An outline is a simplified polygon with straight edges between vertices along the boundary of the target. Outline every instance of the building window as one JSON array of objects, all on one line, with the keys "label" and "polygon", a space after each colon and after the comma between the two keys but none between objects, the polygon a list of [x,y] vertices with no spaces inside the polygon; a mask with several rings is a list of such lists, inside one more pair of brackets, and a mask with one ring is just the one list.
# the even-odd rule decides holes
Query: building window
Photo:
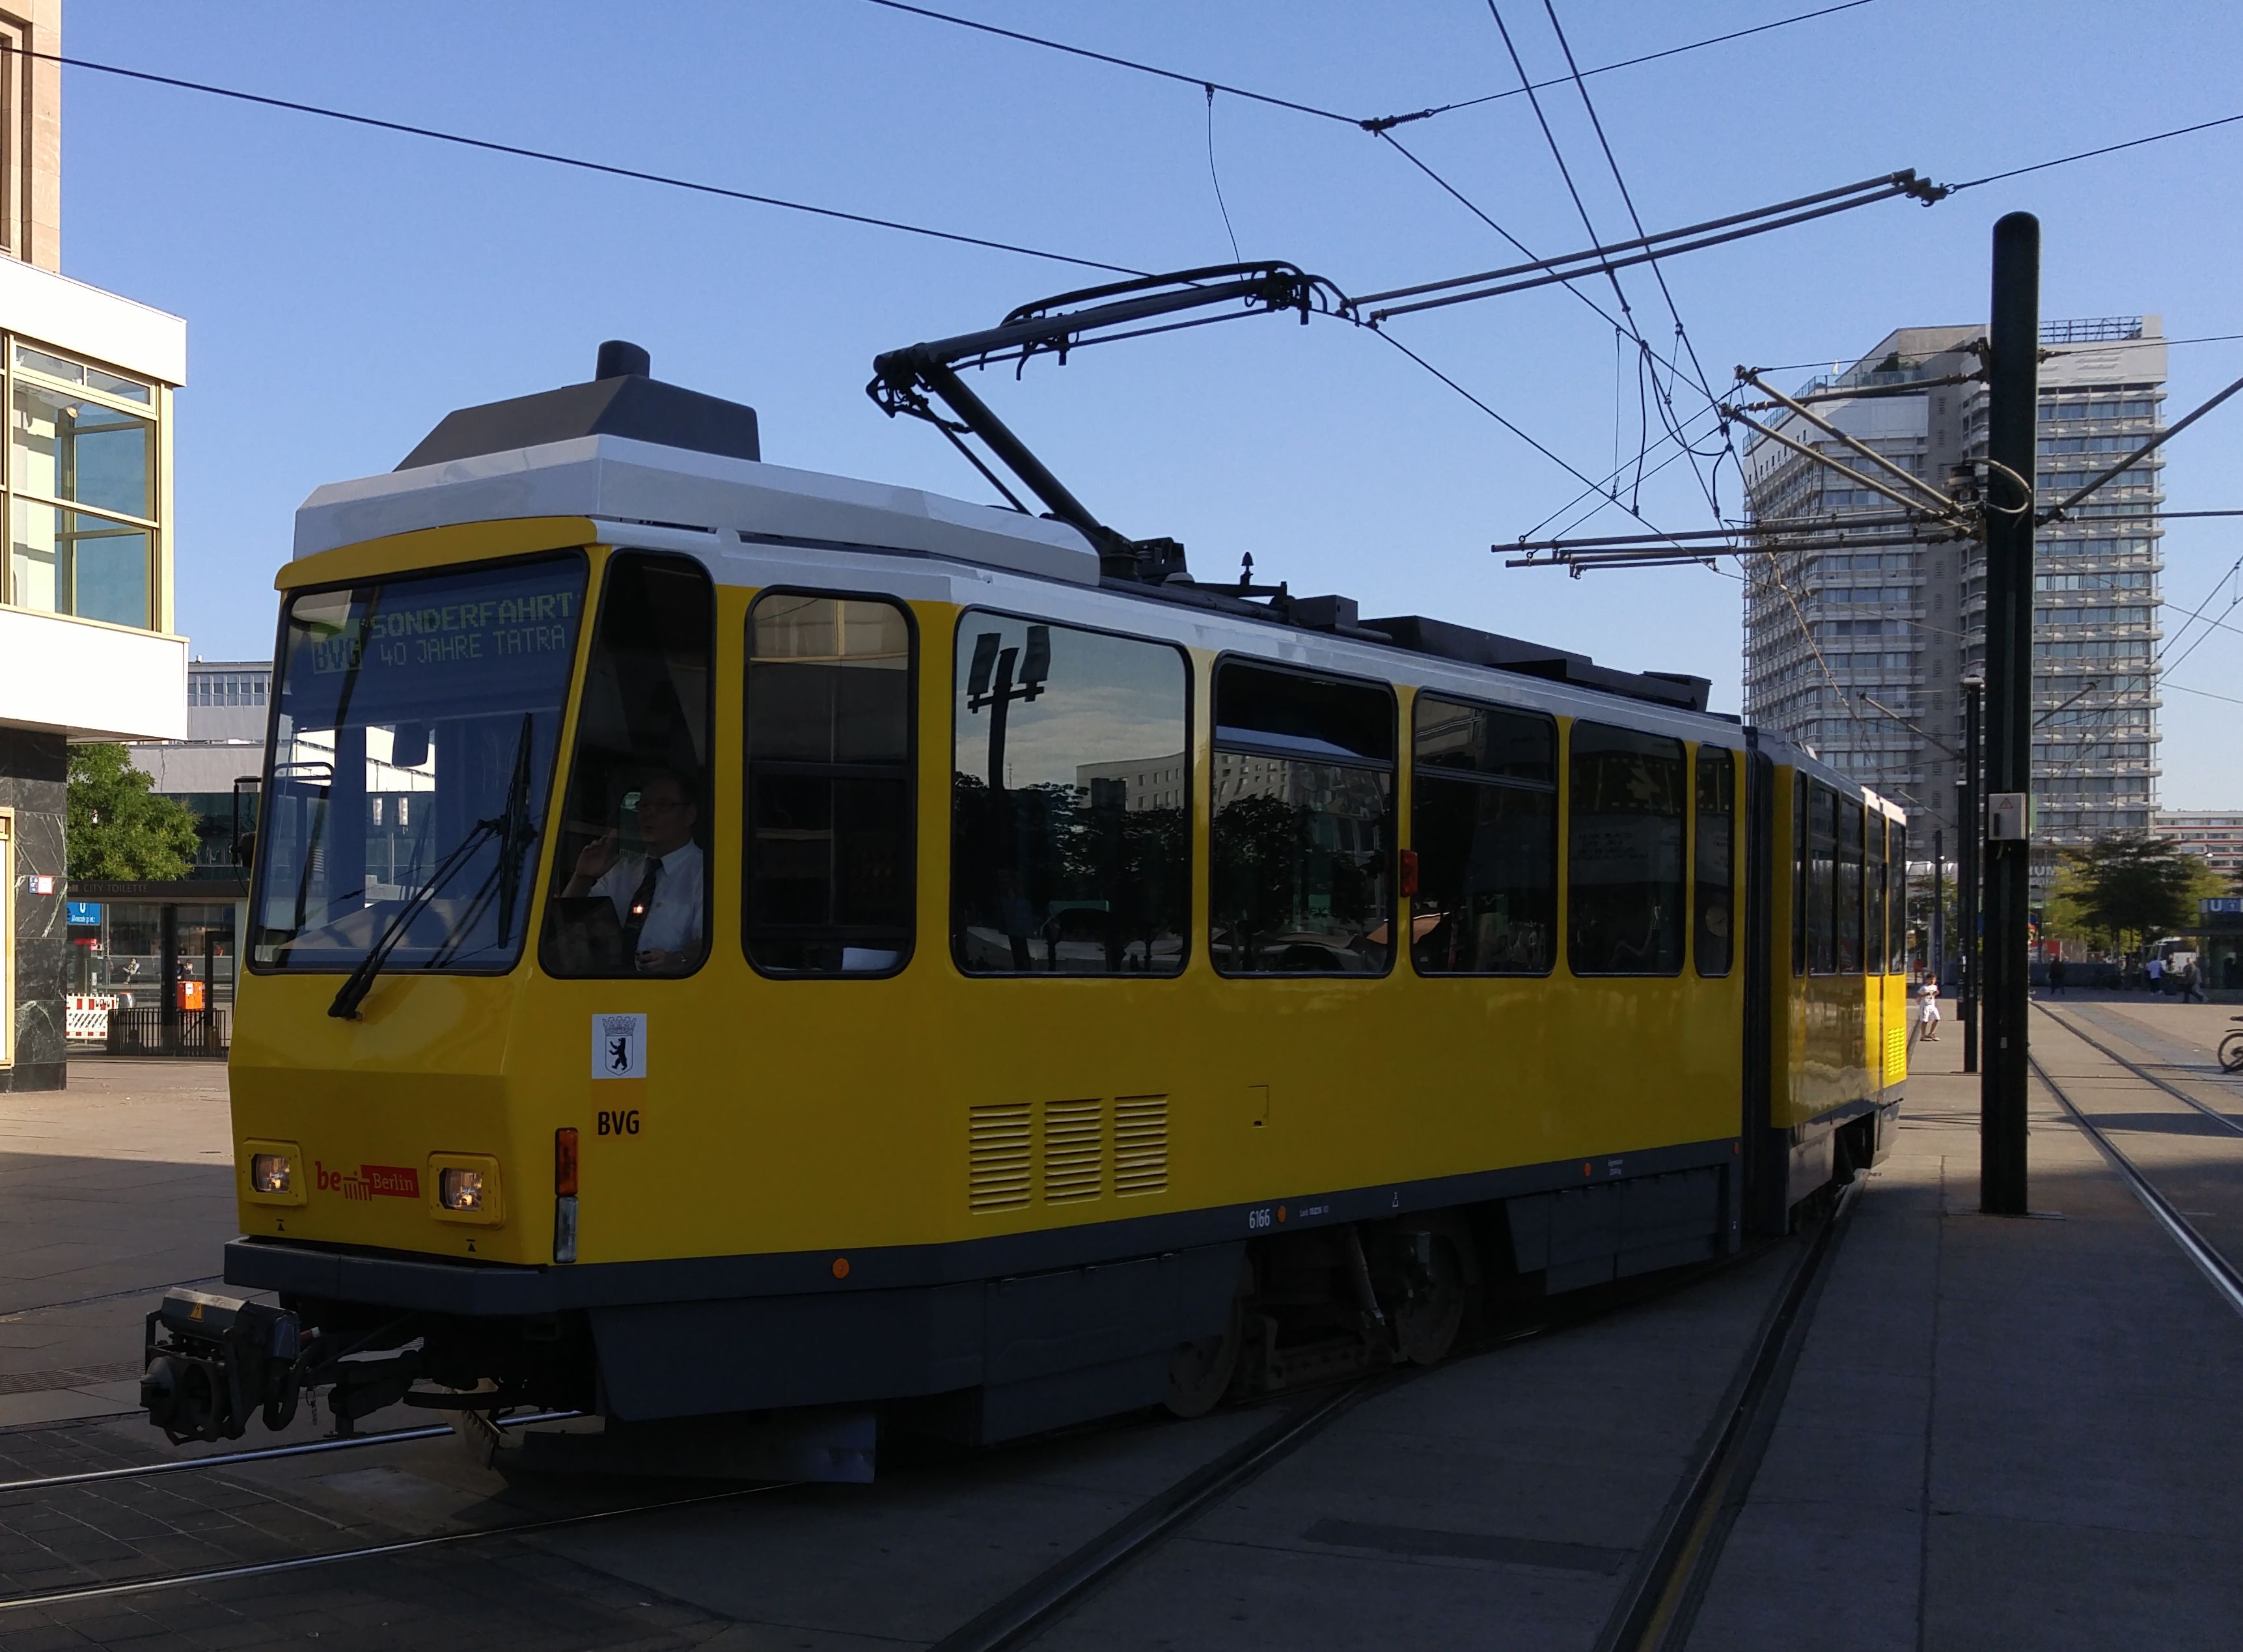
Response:
[{"label": "building window", "polygon": [[1574,974],[1675,974],[1682,967],[1686,930],[1685,847],[1687,784],[1684,749],[1679,739],[1579,721],[1572,728],[1568,816],[1568,958]]},{"label": "building window", "polygon": [[1416,700],[1411,846],[1418,859],[1419,882],[1412,907],[1412,958],[1420,974],[1546,974],[1554,963],[1557,917],[1557,738],[1554,722],[1546,715],[1468,705],[1421,693]]},{"label": "building window", "polygon": [[159,590],[158,388],[20,341],[8,344],[4,369],[10,429],[7,461],[9,552],[0,582],[0,603],[145,629],[156,627]]},{"label": "building window", "polygon": [[750,614],[746,687],[747,828],[744,932],[749,961],[766,974],[816,976],[886,974],[903,968],[913,950],[915,834],[912,760],[915,670],[914,636],[906,610],[885,601],[774,591],[759,597]]},{"label": "building window", "polygon": [[1384,974],[1391,968],[1392,921],[1391,819],[1395,756],[1394,703],[1388,689],[1233,661],[1221,664],[1215,678],[1210,886],[1210,952],[1223,974]]},{"label": "building window", "polygon": [[959,968],[971,974],[1173,974],[1183,968],[1189,897],[1189,668],[1184,653],[1173,646],[973,610],[962,616],[957,635],[953,720],[952,941]]}]

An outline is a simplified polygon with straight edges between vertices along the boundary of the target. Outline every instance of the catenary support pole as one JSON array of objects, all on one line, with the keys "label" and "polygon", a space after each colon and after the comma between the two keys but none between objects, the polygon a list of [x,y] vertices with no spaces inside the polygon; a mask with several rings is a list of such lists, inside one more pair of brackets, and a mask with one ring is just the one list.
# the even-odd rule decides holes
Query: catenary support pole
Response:
[{"label": "catenary support pole", "polygon": [[1984,855],[1984,829],[1980,777],[1984,682],[1982,678],[1970,678],[1963,681],[1965,720],[1963,772],[1959,788],[1958,901],[1962,969],[1959,1011],[1963,1037],[1963,1070],[1967,1074],[1980,1071],[1978,1008],[1981,995],[1981,948],[1979,941],[1980,878]]},{"label": "catenary support pole", "polygon": [[2029,810],[2004,806],[2005,799],[2023,801],[2031,792],[2034,524],[2031,485],[2036,469],[2040,228],[2032,214],[2013,212],[1998,220],[1993,233],[1987,439],[1984,771],[1993,825],[1984,858],[1984,930],[1982,961],[1981,1211],[2019,1217],[2027,1213]]},{"label": "catenary support pole", "polygon": [[1931,981],[1943,984],[1946,956],[1945,931],[1945,860],[1943,828],[1935,829],[1933,839],[1933,897],[1930,945],[1928,974]]}]

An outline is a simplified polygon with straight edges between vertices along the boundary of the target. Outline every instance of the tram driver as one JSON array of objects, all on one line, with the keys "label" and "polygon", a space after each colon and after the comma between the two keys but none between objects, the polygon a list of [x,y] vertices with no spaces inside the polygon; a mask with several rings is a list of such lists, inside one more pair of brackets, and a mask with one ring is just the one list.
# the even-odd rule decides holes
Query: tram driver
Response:
[{"label": "tram driver", "polygon": [[676,772],[663,769],[644,780],[637,794],[636,814],[643,854],[625,856],[619,849],[617,832],[612,830],[583,847],[563,897],[605,896],[613,905],[626,953],[641,974],[668,974],[690,969],[700,958],[704,904],[703,853],[693,836],[699,815],[693,792]]}]

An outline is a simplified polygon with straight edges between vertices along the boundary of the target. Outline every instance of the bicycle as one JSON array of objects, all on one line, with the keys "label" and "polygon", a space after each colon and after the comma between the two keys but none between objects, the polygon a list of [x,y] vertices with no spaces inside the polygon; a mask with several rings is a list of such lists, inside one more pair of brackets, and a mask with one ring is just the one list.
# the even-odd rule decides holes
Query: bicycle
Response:
[{"label": "bicycle", "polygon": [[[2243,1027],[2226,1034],[2219,1048],[2218,1059],[2222,1070],[2226,1073],[2243,1073]],[[2233,1016],[2230,1020],[2243,1024],[2243,1016]]]}]

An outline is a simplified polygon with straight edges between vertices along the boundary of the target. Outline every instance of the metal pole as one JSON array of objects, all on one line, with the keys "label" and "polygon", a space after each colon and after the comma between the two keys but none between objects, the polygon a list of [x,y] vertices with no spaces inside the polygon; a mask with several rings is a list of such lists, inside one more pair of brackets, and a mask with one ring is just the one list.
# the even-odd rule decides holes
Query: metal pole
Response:
[{"label": "metal pole", "polygon": [[1982,678],[1970,678],[1963,683],[1965,695],[1965,743],[1963,781],[1960,788],[1959,913],[1963,951],[1959,1014],[1963,1023],[1964,1073],[1980,1071],[1978,1004],[1980,994],[1981,950],[1979,941],[1980,878],[1983,861],[1983,812],[1979,799],[1984,684]]},{"label": "metal pole", "polygon": [[[1985,654],[1985,788],[1991,799],[2031,791],[2034,528],[2031,483],[2036,469],[2040,228],[2032,214],[2013,212],[1997,221],[1993,234],[1987,436]],[[1996,807],[1998,839],[1987,843],[1983,873],[1985,915],[1982,975],[1985,1047],[1982,1075],[1981,1210],[1987,1214],[2027,1214],[2029,813]]]},{"label": "metal pole", "polygon": [[1930,953],[1928,979],[1943,985],[1945,954],[1945,864],[1943,827],[1934,832],[1933,899]]}]

